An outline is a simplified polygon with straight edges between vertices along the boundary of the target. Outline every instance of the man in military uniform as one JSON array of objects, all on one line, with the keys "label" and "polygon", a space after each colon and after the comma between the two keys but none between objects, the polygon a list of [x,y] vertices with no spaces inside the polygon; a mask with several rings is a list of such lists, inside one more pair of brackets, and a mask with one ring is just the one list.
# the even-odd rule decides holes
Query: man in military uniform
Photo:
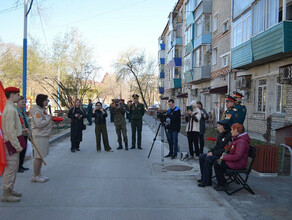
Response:
[{"label": "man in military uniform", "polygon": [[137,140],[138,149],[142,150],[141,143],[142,124],[142,119],[145,112],[145,109],[143,104],[139,103],[138,99],[139,97],[139,95],[135,94],[131,97],[133,97],[134,103],[131,105],[130,110],[131,123],[132,135],[132,145],[131,149],[135,149],[136,143],[136,131],[137,129],[138,137],[138,142]]},{"label": "man in military uniform", "polygon": [[126,114],[128,121],[129,119],[129,123],[131,123],[131,120],[130,109],[133,101],[131,100],[130,99],[127,103],[128,110],[127,115]]},{"label": "man in military uniform", "polygon": [[235,103],[236,99],[229,95],[226,95],[225,97],[226,105],[227,109],[222,116],[221,120],[227,120],[229,121],[229,125],[230,127],[235,123],[239,123],[239,116],[238,111],[235,107]]},{"label": "man in military uniform", "polygon": [[116,130],[116,134],[117,132],[119,147],[116,149],[119,150],[123,149],[122,142],[122,134],[125,145],[125,150],[128,150],[128,145],[127,132],[125,116],[126,109],[124,104],[119,100],[117,100],[113,106],[112,104],[111,110],[111,114],[113,114],[114,118],[114,123]]},{"label": "man in military uniform", "polygon": [[111,123],[114,122],[114,115],[112,109],[114,109],[115,101],[117,100],[113,99],[112,98],[112,103],[111,103],[109,108],[110,112],[110,121]]},{"label": "man in military uniform", "polygon": [[246,112],[247,114],[246,106],[241,102],[243,101],[241,101],[244,96],[240,93],[235,91],[233,93],[234,95],[233,96],[236,100],[235,104],[235,108],[237,109],[239,119],[238,117],[238,123],[242,124],[243,126],[246,116]]}]

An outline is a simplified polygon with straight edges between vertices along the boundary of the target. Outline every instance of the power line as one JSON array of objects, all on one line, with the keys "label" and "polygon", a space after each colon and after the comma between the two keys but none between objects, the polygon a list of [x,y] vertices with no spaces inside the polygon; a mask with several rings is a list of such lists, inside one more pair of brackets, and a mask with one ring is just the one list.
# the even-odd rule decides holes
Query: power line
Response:
[{"label": "power line", "polygon": [[36,1],[37,9],[40,20],[41,25],[43,34],[47,45],[49,48],[49,46],[46,35],[44,29],[41,15],[40,14],[39,5],[37,0]]},{"label": "power line", "polygon": [[[0,14],[4,14],[7,13],[20,9],[22,9],[24,5],[24,3],[20,3],[22,4],[18,4],[15,6],[11,7],[1,10],[0,9]],[[38,3],[40,3],[45,1],[47,0],[43,0]]]},{"label": "power line", "polygon": [[123,6],[122,7],[111,10],[105,12],[99,13],[89,17],[73,21],[69,23],[58,26],[55,28],[58,28],[70,25],[70,24],[82,22],[96,17],[112,13],[112,12],[119,11],[119,10],[135,6],[136,5],[140,4],[147,1],[148,0],[144,0],[137,2]]}]

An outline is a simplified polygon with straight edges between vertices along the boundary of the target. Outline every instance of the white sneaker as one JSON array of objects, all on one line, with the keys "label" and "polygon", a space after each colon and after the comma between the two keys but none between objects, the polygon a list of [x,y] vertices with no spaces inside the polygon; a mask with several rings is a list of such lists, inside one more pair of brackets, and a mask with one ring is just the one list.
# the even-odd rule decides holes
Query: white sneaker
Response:
[{"label": "white sneaker", "polygon": [[195,156],[194,159],[195,160],[199,160],[199,156]]},{"label": "white sneaker", "polygon": [[31,178],[31,182],[41,183],[45,183],[46,181],[46,180],[39,176],[34,176]]},{"label": "white sneaker", "polygon": [[49,177],[43,176],[39,176],[46,181],[49,181]]}]

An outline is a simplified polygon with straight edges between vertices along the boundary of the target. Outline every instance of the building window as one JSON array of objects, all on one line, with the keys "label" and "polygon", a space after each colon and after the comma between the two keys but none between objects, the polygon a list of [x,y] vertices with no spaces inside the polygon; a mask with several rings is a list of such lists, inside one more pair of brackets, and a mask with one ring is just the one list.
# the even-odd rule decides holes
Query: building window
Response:
[{"label": "building window", "polygon": [[191,25],[188,27],[187,28],[185,35],[185,42],[186,46],[190,41],[191,43],[191,41],[193,37],[192,33],[193,35],[193,25]]},{"label": "building window", "polygon": [[257,96],[258,100],[257,111],[260,112],[265,112],[266,104],[266,97],[267,93],[266,86],[266,79],[262,80],[259,80],[258,93],[258,98]]},{"label": "building window", "polygon": [[194,56],[194,66],[197,67],[201,67],[201,50],[199,47],[196,51],[195,49]]},{"label": "building window", "polygon": [[286,103],[286,88],[281,84],[279,84],[279,77],[277,77],[276,92],[277,99],[276,112],[279,113],[285,113]]},{"label": "building window", "polygon": [[218,14],[217,14],[213,16],[213,32],[217,31],[218,27]]},{"label": "building window", "polygon": [[217,48],[213,48],[212,53],[212,65],[216,65],[217,63]]},{"label": "building window", "polygon": [[264,31],[265,23],[265,0],[260,0],[256,2],[253,7],[253,35],[255,35],[263,31]]},{"label": "building window", "polygon": [[192,66],[191,65],[192,61],[191,63],[191,53],[187,55],[184,59],[184,72],[186,72],[190,70],[191,70]]},{"label": "building window", "polygon": [[229,59],[228,55],[223,57],[222,58],[222,68],[229,66],[228,65],[228,59],[229,61],[228,57]]},{"label": "building window", "polygon": [[267,0],[267,5],[268,9],[267,14],[267,28],[268,28],[278,23],[279,17],[279,1],[271,0]]},{"label": "building window", "polygon": [[224,23],[223,21],[223,27],[222,31],[224,34],[227,30],[228,32],[229,26],[228,20],[227,19]]},{"label": "building window", "polygon": [[211,31],[211,15],[206,15],[207,14],[200,16],[200,17],[195,23],[195,37],[198,37],[204,33],[210,33]]},{"label": "building window", "polygon": [[246,13],[238,19],[233,23],[233,47],[235,47],[245,42],[250,39],[251,35],[251,11],[249,11]]},{"label": "building window", "polygon": [[194,2],[197,0],[189,0],[185,7],[186,7],[186,18],[188,18],[193,12],[195,8],[196,3]]}]

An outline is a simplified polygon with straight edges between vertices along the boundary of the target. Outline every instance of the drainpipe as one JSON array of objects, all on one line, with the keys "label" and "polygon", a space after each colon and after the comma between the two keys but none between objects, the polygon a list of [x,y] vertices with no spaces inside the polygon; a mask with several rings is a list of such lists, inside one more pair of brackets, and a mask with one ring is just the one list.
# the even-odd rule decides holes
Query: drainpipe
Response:
[{"label": "drainpipe", "polygon": [[286,21],[286,16],[287,12],[286,14],[287,10],[287,0],[283,0],[283,11],[282,20],[285,21]]},{"label": "drainpipe", "polygon": [[230,89],[231,83],[230,80],[231,82],[230,78],[231,72],[232,74],[231,69],[228,73],[228,95],[230,95]]}]

